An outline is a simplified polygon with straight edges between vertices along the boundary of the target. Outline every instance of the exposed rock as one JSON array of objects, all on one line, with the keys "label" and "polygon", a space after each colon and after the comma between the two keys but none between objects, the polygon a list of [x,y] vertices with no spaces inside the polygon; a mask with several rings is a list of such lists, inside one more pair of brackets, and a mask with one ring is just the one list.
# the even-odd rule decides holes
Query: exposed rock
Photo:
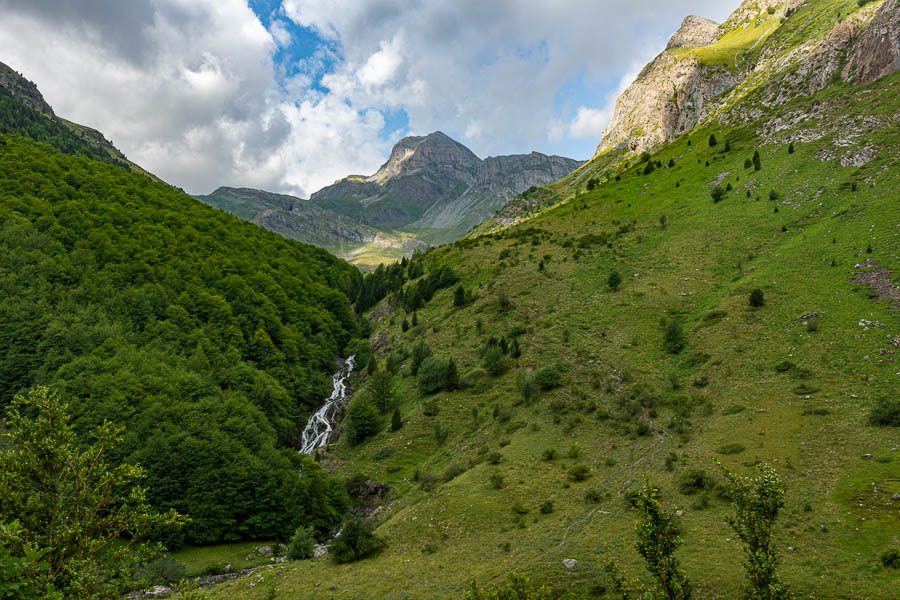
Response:
[{"label": "exposed rock", "polygon": [[170,587],[157,585],[147,589],[134,592],[127,595],[128,598],[138,599],[167,598],[175,594],[176,590]]},{"label": "exposed rock", "polygon": [[709,45],[713,43],[719,38],[720,32],[720,28],[719,24],[711,20],[696,16],[688,16],[683,21],[680,29],[672,36],[667,45],[667,49],[678,48],[690,48]]},{"label": "exposed rock", "polygon": [[274,556],[274,552],[271,546],[261,546],[256,548],[258,554],[263,557],[270,558]]},{"label": "exposed rock", "polygon": [[320,544],[315,546],[313,553],[313,559],[321,558],[328,555],[328,548],[324,545]]},{"label": "exposed rock", "polygon": [[870,24],[862,32],[852,46],[847,63],[842,72],[842,77],[856,85],[868,83],[886,75],[900,70],[900,0],[886,0],[881,5]]},{"label": "exposed rock", "polygon": [[682,56],[667,50],[661,54],[642,71],[638,77],[617,100],[613,117],[597,149],[597,154],[611,148],[632,150],[639,152],[675,138],[699,124],[710,101],[737,85],[743,79],[740,75],[718,65],[706,65],[693,55]]},{"label": "exposed rock", "polygon": [[7,65],[0,63],[0,86],[10,93],[13,97],[20,101],[24,104],[41,112],[51,117],[55,117],[53,110],[45,100],[35,84],[25,78]]},{"label": "exposed rock", "polygon": [[875,157],[874,150],[870,147],[866,146],[846,153],[840,158],[840,164],[844,167],[856,166],[857,167],[865,165]]},{"label": "exposed rock", "polygon": [[570,559],[565,559],[562,561],[565,568],[569,570],[573,570],[576,569],[578,562],[576,559],[574,559],[568,558]]}]

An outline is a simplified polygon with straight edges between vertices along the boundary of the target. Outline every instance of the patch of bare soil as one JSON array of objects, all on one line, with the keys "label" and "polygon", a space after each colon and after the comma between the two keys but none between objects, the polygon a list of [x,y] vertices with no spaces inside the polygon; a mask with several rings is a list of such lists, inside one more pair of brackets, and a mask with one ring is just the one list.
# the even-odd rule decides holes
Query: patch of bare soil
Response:
[{"label": "patch of bare soil", "polygon": [[870,259],[867,258],[864,262],[857,265],[857,273],[855,278],[850,281],[851,283],[870,286],[871,290],[870,297],[879,301],[887,301],[892,303],[891,308],[896,310],[900,310],[900,287],[894,283],[892,271],[885,267],[880,267]]}]

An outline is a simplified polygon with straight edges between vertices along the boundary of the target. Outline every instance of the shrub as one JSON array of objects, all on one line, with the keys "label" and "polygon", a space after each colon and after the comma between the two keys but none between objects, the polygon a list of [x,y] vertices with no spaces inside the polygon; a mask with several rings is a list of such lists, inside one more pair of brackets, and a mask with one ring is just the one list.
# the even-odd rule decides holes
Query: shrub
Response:
[{"label": "shrub", "polygon": [[549,462],[554,460],[557,456],[557,451],[553,448],[548,448],[543,451],[542,455],[542,459]]},{"label": "shrub", "polygon": [[792,141],[789,145],[788,150],[788,154],[789,152],[791,154],[795,152],[795,148],[793,143]]},{"label": "shrub", "polygon": [[878,426],[887,426],[900,427],[900,399],[889,400],[888,398],[880,398],[870,413],[869,418],[869,423]]},{"label": "shrub", "polygon": [[679,477],[678,482],[678,488],[679,492],[685,495],[692,495],[701,491],[711,489],[715,487],[715,481],[706,472],[701,469],[691,469]]},{"label": "shrub", "polygon": [[744,166],[745,169],[749,169],[752,165],[753,167],[753,162],[750,158],[746,158],[748,159],[745,159]]},{"label": "shrub", "polygon": [[488,455],[487,460],[490,464],[494,465],[498,465],[502,460],[502,454],[497,452],[493,452]]},{"label": "shrub", "polygon": [[[474,580],[470,588],[464,595],[462,600],[554,600],[559,597],[551,588],[532,581],[517,572],[513,572],[507,576],[507,583],[500,585],[492,584],[485,588],[479,587]],[[508,541],[500,546],[507,553],[511,547]]]},{"label": "shrub", "polygon": [[[534,394],[535,388],[534,378],[527,372],[523,369],[519,369],[516,374],[516,385],[522,399],[526,403],[530,401]],[[514,340],[514,346],[516,343]]]},{"label": "shrub", "polygon": [[726,186],[726,192],[729,192],[733,190],[733,187],[731,183],[729,182]]},{"label": "shrub", "polygon": [[341,529],[341,534],[332,541],[329,550],[334,562],[339,564],[357,561],[380,552],[386,546],[385,542],[376,536],[370,523],[358,516],[352,515],[345,520]]},{"label": "shrub", "polygon": [[[153,585],[162,584],[169,584],[178,582],[184,578],[186,568],[184,564],[170,556],[165,556],[144,566],[136,572],[136,576],[140,579],[144,580]],[[0,587],[0,598],[6,598],[11,596],[5,596],[1,593],[4,588]],[[2,560],[0,560],[0,565],[3,565]]]},{"label": "shrub", "polygon": [[745,450],[745,445],[738,443],[732,443],[720,447],[717,449],[717,453],[725,455],[729,455],[738,454]]},{"label": "shrub", "polygon": [[752,307],[763,307],[765,304],[764,294],[762,290],[757,288],[750,293],[749,298],[749,305]]},{"label": "shrub", "polygon": [[501,474],[497,473],[493,473],[489,476],[489,480],[491,485],[494,489],[502,489],[504,486],[504,478]]},{"label": "shrub", "polygon": [[548,514],[552,513],[554,509],[554,505],[553,501],[547,500],[542,503],[539,507],[539,511],[543,514]]},{"label": "shrub", "polygon": [[622,283],[622,278],[621,274],[617,271],[612,271],[609,275],[607,281],[608,286],[611,291],[617,291]]},{"label": "shrub", "polygon": [[502,374],[505,369],[506,363],[503,353],[499,346],[495,345],[489,345],[485,351],[483,357],[483,366],[491,375],[496,376]]},{"label": "shrub", "polygon": [[759,154],[758,150],[754,152],[754,154],[752,160],[755,172],[761,170],[761,158]]},{"label": "shrub", "polygon": [[717,141],[715,135],[711,134],[708,142],[710,147],[714,147],[717,145]]},{"label": "shrub", "polygon": [[725,195],[725,189],[721,185],[717,185],[711,190],[710,195],[714,202],[717,203],[723,199]]},{"label": "shrub", "polygon": [[300,526],[296,529],[288,547],[288,558],[292,560],[300,560],[313,558],[316,542],[313,527]]},{"label": "shrub", "polygon": [[461,307],[465,306],[466,302],[466,294],[464,289],[461,283],[456,289],[454,293],[454,298],[453,302],[455,307]]},{"label": "shrub", "polygon": [[671,319],[667,324],[664,335],[664,346],[667,351],[674,354],[680,353],[686,343],[685,335],[679,320],[675,319]]},{"label": "shrub", "polygon": [[602,501],[603,497],[603,492],[596,488],[589,488],[584,491],[584,498],[586,503],[592,504],[596,504]]},{"label": "shrub", "polygon": [[430,348],[424,341],[421,341],[413,347],[412,354],[412,358],[410,368],[411,373],[413,376],[417,375],[420,366],[424,360],[432,355],[432,352]]},{"label": "shrub", "polygon": [[577,464],[570,468],[568,472],[568,476],[569,480],[575,482],[579,482],[584,481],[589,478],[590,474],[590,469],[587,465],[583,464]]},{"label": "shrub", "polygon": [[534,379],[535,383],[543,390],[549,390],[558,386],[561,381],[561,368],[557,365],[547,365],[536,372]]},{"label": "shrub", "polygon": [[468,470],[462,465],[455,463],[448,466],[445,470],[443,476],[444,481],[448,482],[454,479]]},{"label": "shrub", "polygon": [[430,356],[423,360],[418,370],[417,380],[420,393],[427,395],[436,393],[446,388],[450,365],[449,361],[436,357]]},{"label": "shrub", "polygon": [[892,548],[881,553],[879,559],[883,567],[894,569],[900,569],[900,549]]}]

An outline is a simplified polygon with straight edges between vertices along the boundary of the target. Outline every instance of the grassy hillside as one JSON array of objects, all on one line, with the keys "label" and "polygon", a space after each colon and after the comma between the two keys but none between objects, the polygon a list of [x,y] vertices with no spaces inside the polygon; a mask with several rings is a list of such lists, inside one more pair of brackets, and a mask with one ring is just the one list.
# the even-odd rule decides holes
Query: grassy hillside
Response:
[{"label": "grassy hillside", "polygon": [[[423,396],[405,358],[393,385],[405,423],[399,431],[384,430],[361,446],[349,447],[344,439],[322,458],[322,464],[347,477],[359,474],[388,483],[395,491],[376,518],[388,548],[379,556],[341,567],[325,559],[297,562],[213,589],[214,598],[458,598],[471,578],[486,584],[517,568],[551,584],[565,598],[605,597],[601,562],[616,556],[632,576],[643,574],[632,531],[635,518],[623,498],[647,474],[662,491],[664,505],[681,507],[685,545],[679,555],[701,598],[737,598],[742,579],[740,546],[722,518],[731,508],[694,470],[720,481],[713,459],[746,474],[762,461],[773,464],[787,483],[787,505],[776,532],[785,577],[798,597],[890,599],[896,596],[898,573],[878,566],[878,554],[900,543],[900,503],[888,504],[900,487],[898,429],[869,425],[868,414],[880,398],[895,398],[900,385],[900,291],[900,197],[897,74],[856,89],[842,84],[769,113],[745,127],[702,128],[657,150],[648,162],[612,167],[597,188],[515,227],[458,242],[426,254],[426,272],[450,265],[476,299],[464,307],[454,306],[454,289],[442,290],[416,314],[418,325],[402,331],[412,316],[391,300],[372,310],[373,342],[381,358],[406,355],[422,340],[440,357],[455,359],[464,389]],[[490,337],[519,341],[521,357],[504,356],[502,374],[490,375],[483,359]],[[561,380],[526,401],[516,384],[550,366]],[[686,346],[676,354],[664,348],[664,330],[673,319],[682,325]],[[871,148],[872,159],[861,167],[840,165],[861,148]],[[765,306],[750,307],[748,297],[757,288],[763,291]],[[617,292],[606,284],[613,270],[623,277]],[[714,203],[710,192],[720,184],[725,197]],[[567,557],[580,561],[574,570],[562,566]],[[751,165],[758,149],[761,169]]]}]

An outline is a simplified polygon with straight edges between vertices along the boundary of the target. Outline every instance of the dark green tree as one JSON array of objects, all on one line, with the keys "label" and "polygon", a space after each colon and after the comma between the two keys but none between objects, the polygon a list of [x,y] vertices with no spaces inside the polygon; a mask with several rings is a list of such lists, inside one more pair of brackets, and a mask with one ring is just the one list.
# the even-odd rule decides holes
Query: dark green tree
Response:
[{"label": "dark green tree", "polygon": [[717,141],[715,135],[711,134],[709,138],[709,147],[713,147],[717,145]]},{"label": "dark green tree", "polygon": [[453,358],[450,358],[447,365],[447,369],[445,377],[445,389],[449,391],[455,391],[459,386],[459,375],[457,367]]},{"label": "dark green tree", "polygon": [[379,411],[369,397],[363,393],[356,396],[351,402],[348,409],[346,421],[347,442],[352,446],[360,444],[368,438],[378,433],[380,426]]},{"label": "dark green tree", "polygon": [[760,171],[761,169],[761,158],[758,150],[757,149],[754,153],[752,160],[755,172],[756,171]]},{"label": "dark green tree", "polygon": [[391,431],[398,431],[402,426],[402,418],[401,413],[399,407],[396,407],[392,415],[391,422]]},{"label": "dark green tree", "polygon": [[454,298],[453,302],[455,307],[462,307],[466,305],[466,295],[465,290],[461,284],[456,288],[454,294]]},{"label": "dark green tree", "polygon": [[749,298],[749,305],[752,307],[761,307],[765,305],[765,301],[764,294],[762,290],[757,288],[750,293]]},{"label": "dark green tree", "polygon": [[726,191],[721,185],[717,185],[711,190],[710,195],[714,202],[714,203],[718,203],[720,201],[724,198]]},{"label": "dark green tree", "polygon": [[670,319],[666,326],[664,334],[664,346],[667,351],[674,354],[680,353],[686,344],[686,337],[682,325],[678,319]]},{"label": "dark green tree", "polygon": [[17,396],[10,407],[7,428],[8,447],[0,452],[0,523],[17,521],[17,526],[7,526],[0,547],[18,545],[28,563],[40,568],[36,580],[67,597],[88,598],[118,598],[118,587],[132,575],[137,567],[161,556],[164,549],[160,544],[147,543],[148,536],[157,527],[182,525],[186,519],[172,510],[162,515],[152,511],[146,498],[147,490],[138,484],[146,475],[138,465],[110,466],[109,457],[122,442],[122,430],[105,421],[95,432],[96,443],[83,448],[78,442],[65,404],[56,392],[39,386],[24,396]]},{"label": "dark green tree", "polygon": [[607,281],[608,286],[610,290],[614,292],[618,290],[622,282],[622,277],[619,272],[614,270],[609,275]]},{"label": "dark green tree", "polygon": [[418,371],[417,380],[420,393],[427,395],[436,393],[446,388],[448,381],[449,361],[433,356],[424,359]]},{"label": "dark green tree", "polygon": [[389,371],[381,370],[370,376],[368,379],[366,388],[370,394],[373,402],[381,413],[385,413],[392,409],[394,403],[393,386],[393,377]]},{"label": "dark green tree", "polygon": [[417,375],[421,364],[424,360],[432,355],[432,352],[429,346],[422,340],[413,347],[410,369],[412,375]]}]

